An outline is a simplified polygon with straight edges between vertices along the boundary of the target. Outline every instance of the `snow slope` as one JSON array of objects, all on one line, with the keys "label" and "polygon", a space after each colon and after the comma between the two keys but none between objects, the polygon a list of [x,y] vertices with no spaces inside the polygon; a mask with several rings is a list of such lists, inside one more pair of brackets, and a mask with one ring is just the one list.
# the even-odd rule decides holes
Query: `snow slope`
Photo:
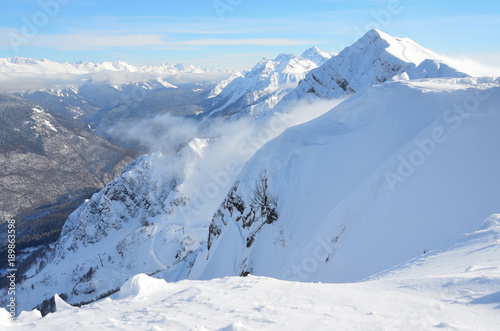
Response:
[{"label": "snow slope", "polygon": [[[500,326],[500,316],[497,311],[500,306],[500,215],[496,214],[489,217],[479,229],[464,236],[454,244],[427,254],[366,281],[355,283],[337,284],[305,283],[283,281],[262,277],[229,277],[207,281],[183,281],[171,284],[139,273],[124,284],[119,292],[111,297],[81,308],[71,308],[56,296],[57,312],[43,318],[36,312],[23,312],[15,325],[17,330],[64,330],[69,324],[73,330],[106,329],[137,330],[137,328],[151,330],[302,330],[306,329],[323,330],[339,329],[344,330],[425,330],[435,329],[458,330],[497,330]],[[10,326],[5,310],[0,310],[0,330]]]},{"label": "snow slope", "polygon": [[[319,67],[308,73],[295,90],[283,98],[283,106],[297,99],[337,98],[345,95],[349,95],[360,91],[371,85],[384,83],[396,76],[400,79],[433,78],[446,77],[463,77],[469,75],[448,65],[441,64],[442,70],[436,61],[444,62],[441,56],[419,45],[410,39],[393,37],[379,30],[371,30],[352,45],[346,48]],[[414,69],[426,60],[431,60],[417,70]]]},{"label": "snow slope", "polygon": [[233,76],[229,82],[226,81],[215,87],[207,104],[207,109],[204,113],[204,116],[230,116],[237,113],[240,116],[249,114],[254,117],[263,112],[274,107],[281,99],[285,95],[294,89],[299,81],[304,78],[308,71],[318,66],[311,60],[291,54],[280,54],[274,60],[264,59],[262,60],[243,76]]},{"label": "snow slope", "polygon": [[252,274],[291,280],[333,282],[350,282],[362,279],[435,248],[477,228],[478,221],[498,211],[500,194],[500,159],[496,150],[500,142],[499,125],[500,80],[489,78],[462,78],[407,81],[379,85],[357,94],[322,116],[308,123],[290,129],[261,148],[244,167],[232,189],[212,219],[208,244],[209,250],[199,255],[190,275],[191,279],[208,279],[230,275]]}]

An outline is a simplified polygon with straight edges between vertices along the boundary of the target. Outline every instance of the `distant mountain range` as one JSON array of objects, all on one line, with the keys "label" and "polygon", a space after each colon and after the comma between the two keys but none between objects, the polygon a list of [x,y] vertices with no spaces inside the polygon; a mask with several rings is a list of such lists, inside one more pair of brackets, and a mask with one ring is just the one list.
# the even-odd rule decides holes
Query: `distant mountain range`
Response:
[{"label": "distant mountain range", "polygon": [[226,73],[230,71],[219,68],[213,67],[207,67],[203,68],[191,65],[179,64],[145,65],[133,65],[123,61],[95,63],[82,61],[74,63],[59,63],[46,59],[38,60],[21,57],[12,57],[10,58],[0,58],[0,72],[11,74],[54,74],[59,73],[74,74],[78,75],[101,72],[128,72],[132,73],[136,72],[162,74],[166,76],[189,73]]}]

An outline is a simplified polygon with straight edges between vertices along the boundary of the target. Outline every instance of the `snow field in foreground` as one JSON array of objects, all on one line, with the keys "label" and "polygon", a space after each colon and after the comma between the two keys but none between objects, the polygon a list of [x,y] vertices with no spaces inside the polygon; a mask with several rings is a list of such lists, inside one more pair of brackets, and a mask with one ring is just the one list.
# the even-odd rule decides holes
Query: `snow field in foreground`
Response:
[{"label": "snow field in foreground", "polygon": [[[301,330],[305,329],[324,330],[332,329],[347,330],[429,330],[433,329],[456,330],[498,330],[500,323],[500,216],[496,214],[488,218],[478,231],[465,235],[456,243],[439,251],[427,253],[421,257],[359,283],[332,284],[288,282],[264,277],[229,277],[207,281],[185,281],[170,283],[141,274],[135,276],[125,283],[120,291],[111,297],[81,308],[71,308],[56,296],[58,311],[41,318],[37,312],[23,312],[15,325],[16,330],[88,330],[93,329],[148,330],[259,330],[266,329]],[[0,329],[5,330],[11,327],[5,310],[0,311]]]}]

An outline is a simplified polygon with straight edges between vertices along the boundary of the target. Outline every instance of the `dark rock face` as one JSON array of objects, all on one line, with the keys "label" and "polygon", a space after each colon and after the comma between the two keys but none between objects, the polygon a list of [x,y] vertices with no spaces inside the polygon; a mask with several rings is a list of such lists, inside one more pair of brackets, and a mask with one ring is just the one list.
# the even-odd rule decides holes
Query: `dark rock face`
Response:
[{"label": "dark rock face", "polygon": [[18,249],[51,242],[57,239],[66,218],[77,206],[111,180],[119,175],[123,167],[134,159],[135,152],[114,145],[90,131],[87,126],[78,120],[53,116],[47,110],[32,102],[20,97],[7,94],[0,94],[0,167],[1,171],[0,182],[0,227],[4,226],[6,221],[14,217],[17,221],[18,241]]}]

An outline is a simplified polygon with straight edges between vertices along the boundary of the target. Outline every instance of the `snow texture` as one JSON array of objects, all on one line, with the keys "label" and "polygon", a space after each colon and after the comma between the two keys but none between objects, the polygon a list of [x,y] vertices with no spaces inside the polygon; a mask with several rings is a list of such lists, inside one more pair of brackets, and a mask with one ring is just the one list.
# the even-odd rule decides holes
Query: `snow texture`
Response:
[{"label": "snow texture", "polygon": [[35,312],[22,314],[14,325],[9,322],[6,311],[0,308],[0,329],[9,329],[14,326],[17,330],[66,330],[69,325],[72,330],[106,329],[135,330],[139,329],[154,330],[300,330],[306,329],[325,330],[337,329],[348,330],[427,330],[436,329],[459,330],[497,330],[500,326],[499,310],[500,298],[500,215],[494,213],[480,228],[460,238],[456,243],[426,254],[365,281],[356,283],[334,284],[289,282],[263,277],[229,277],[207,281],[183,281],[175,283],[166,283],[143,274],[136,275],[123,286],[119,292],[111,297],[84,307],[58,311],[43,318]]}]

